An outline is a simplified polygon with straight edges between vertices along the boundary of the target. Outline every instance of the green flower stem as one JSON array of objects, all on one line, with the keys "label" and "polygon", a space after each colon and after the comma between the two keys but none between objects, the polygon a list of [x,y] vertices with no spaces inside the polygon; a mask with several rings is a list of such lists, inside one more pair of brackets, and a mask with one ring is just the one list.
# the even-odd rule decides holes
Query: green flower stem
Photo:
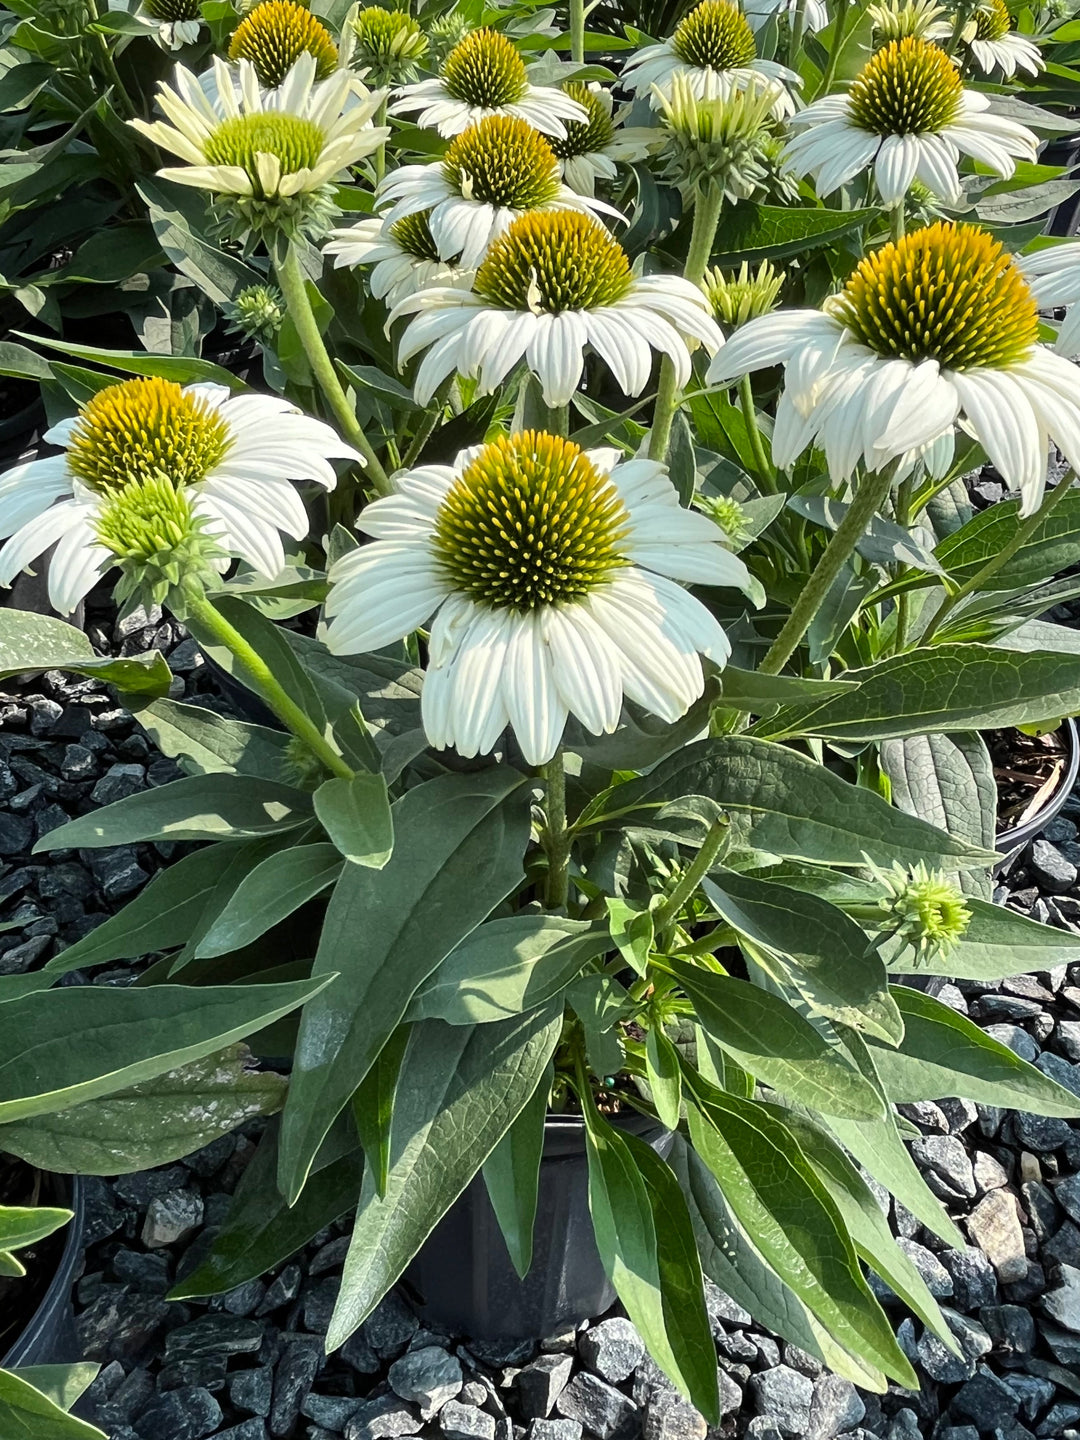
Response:
[{"label": "green flower stem", "polygon": [[[374,157],[374,164],[376,184],[381,182],[385,173],[386,145],[385,140],[377,147]],[[374,127],[379,128],[386,125],[387,107],[387,101],[384,99],[377,109],[373,122]]]},{"label": "green flower stem", "polygon": [[833,32],[827,65],[823,80],[817,94],[821,96],[828,95],[833,87],[840,55],[842,50],[850,8],[846,0],[838,0],[833,26]]},{"label": "green flower stem", "polygon": [[677,883],[666,900],[657,910],[654,919],[654,931],[659,937],[675,922],[683,906],[695,893],[719,855],[724,844],[728,828],[728,820],[722,819],[713,822],[696,856]]},{"label": "green flower stem", "polygon": [[889,211],[891,240],[896,242],[905,237],[906,224],[905,201],[902,197]]},{"label": "green flower stem", "polygon": [[1070,469],[1053,490],[1048,490],[1039,509],[1018,526],[1011,540],[973,575],[953,592],[945,596],[924,632],[921,643],[925,645],[930,642],[944,620],[960,601],[978,590],[1010,561],[1050,516],[1072,487],[1075,474]]},{"label": "green flower stem", "polygon": [[336,777],[354,779],[354,772],[311,720],[288,695],[254,647],[226,620],[201,591],[191,590],[184,594],[186,614],[198,626],[232,654],[243,674],[278,718]]},{"label": "green flower stem", "polygon": [[778,491],[774,470],[765,450],[762,436],[758,424],[751,383],[749,375],[745,375],[740,379],[738,388],[742,412],[745,419],[754,460],[756,475],[760,489],[766,494],[775,495]]},{"label": "green flower stem", "polygon": [[790,68],[796,69],[802,47],[805,28],[805,14],[806,0],[796,0],[790,36],[788,55],[788,64]]},{"label": "green flower stem", "polygon": [[[903,529],[908,529],[911,522],[911,504],[914,487],[914,475],[909,475],[898,487],[895,505],[895,522]],[[902,589],[897,596],[896,607],[896,623],[893,649],[896,654],[901,653],[906,646],[909,611],[909,595],[907,589]],[[906,564],[901,563],[896,566],[894,580],[901,581],[906,573],[908,568]]]},{"label": "green flower stem", "polygon": [[571,59],[578,64],[584,64],[585,8],[584,0],[569,0],[569,11],[571,50]]},{"label": "green flower stem", "polygon": [[846,513],[799,596],[786,623],[759,666],[759,672],[766,674],[778,674],[797,649],[836,579],[875,515],[887,499],[891,486],[894,467],[889,466],[884,469],[864,476]]},{"label": "green flower stem", "polygon": [[344,439],[358,450],[364,458],[367,476],[380,494],[388,494],[391,488],[389,478],[362,429],[342,387],[320,332],[310,300],[296,245],[289,241],[283,260],[276,261],[275,269],[279,285],[306,356],[321,390],[337,421]]},{"label": "green flower stem", "polygon": [[568,902],[569,888],[570,837],[567,822],[565,768],[561,747],[542,769],[545,791],[544,809],[545,821],[542,843],[549,862],[545,889],[545,905],[552,910],[565,910]]},{"label": "green flower stem", "polygon": [[[717,186],[711,185],[697,196],[694,208],[694,218],[687,258],[684,268],[684,277],[696,286],[700,286],[711,256],[723,202],[723,193]],[[662,361],[647,458],[662,463],[667,454],[674,417],[680,399],[673,363],[666,355]]]},{"label": "green flower stem", "polygon": [[432,434],[442,418],[446,399],[453,382],[453,377],[449,377],[438,390],[431,404],[426,411],[403,457],[401,467],[407,470],[415,464]]}]

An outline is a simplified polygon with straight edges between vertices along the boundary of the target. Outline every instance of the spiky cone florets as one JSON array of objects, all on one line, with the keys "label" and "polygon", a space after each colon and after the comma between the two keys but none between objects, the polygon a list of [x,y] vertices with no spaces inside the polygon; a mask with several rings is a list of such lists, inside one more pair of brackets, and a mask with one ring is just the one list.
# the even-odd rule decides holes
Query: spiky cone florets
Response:
[{"label": "spiky cone florets", "polygon": [[98,512],[95,525],[97,542],[109,551],[121,573],[114,595],[121,609],[133,604],[167,606],[180,614],[183,608],[182,592],[185,586],[203,585],[214,576],[214,564],[224,553],[213,537],[206,518],[193,513],[187,489],[160,472],[110,491]]},{"label": "spiky cone florets", "polygon": [[880,3],[868,6],[868,12],[873,22],[875,34],[883,44],[907,38],[931,38],[946,12],[944,7],[935,0],[880,0]]},{"label": "spiky cone florets", "polygon": [[229,57],[234,63],[244,58],[252,64],[262,85],[269,87],[279,86],[301,55],[310,53],[316,61],[316,80],[326,79],[337,67],[339,62],[338,49],[329,31],[308,9],[292,0],[264,0],[239,25],[230,42]]},{"label": "spiky cone florets", "polygon": [[762,196],[769,174],[763,155],[763,143],[768,134],[777,86],[767,80],[706,99],[697,98],[686,79],[678,75],[672,83],[670,95],[655,91],[667,136],[665,177],[689,199],[713,186],[732,202]]},{"label": "spiky cone florets", "polygon": [[353,42],[351,61],[355,68],[367,70],[369,83],[380,85],[398,85],[414,79],[429,51],[429,41],[417,22],[405,12],[385,9],[379,6],[368,6],[353,13],[349,21]]},{"label": "spiky cone florets", "polygon": [[916,963],[923,963],[948,954],[963,937],[971,920],[971,911],[962,892],[942,871],[929,869],[923,861],[914,866],[905,867],[896,862],[889,872],[870,867],[883,892],[878,902],[883,928],[899,937],[914,949]]},{"label": "spiky cone florets", "polygon": [[754,270],[743,260],[738,272],[731,274],[716,268],[706,271],[702,286],[717,320],[728,333],[751,320],[770,313],[774,309],[784,282],[784,275],[776,270],[769,260],[765,260]]},{"label": "spiky cone florets", "polygon": [[252,285],[240,291],[233,302],[224,307],[224,315],[230,322],[230,332],[235,333],[264,345],[273,343],[285,318],[286,310],[283,297],[278,289],[271,285]]}]

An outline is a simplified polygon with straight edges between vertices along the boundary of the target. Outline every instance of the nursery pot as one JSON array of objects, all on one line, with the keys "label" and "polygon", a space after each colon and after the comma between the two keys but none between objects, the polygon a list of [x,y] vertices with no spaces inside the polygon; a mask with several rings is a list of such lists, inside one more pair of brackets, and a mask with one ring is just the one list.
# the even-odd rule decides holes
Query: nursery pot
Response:
[{"label": "nursery pot", "polygon": [[[606,1311],[617,1298],[604,1271],[595,1242],[588,1204],[588,1173],[583,1120],[578,1116],[552,1115],[546,1121],[539,1184],[532,1267],[524,1280],[519,1279],[510,1259],[481,1174],[476,1177],[433,1232],[404,1275],[404,1289],[422,1321],[434,1327],[478,1339],[539,1338],[560,1333]],[[642,1138],[663,1157],[670,1151],[673,1136],[653,1118],[630,1112],[612,1118],[612,1123]]]},{"label": "nursery pot", "polygon": [[1038,810],[1021,824],[999,833],[995,841],[995,848],[1005,857],[995,868],[995,873],[1005,868],[1014,857],[1037,837],[1053,819],[1059,815],[1076,783],[1080,772],[1080,731],[1074,718],[1066,718],[1061,728],[1067,756],[1066,764],[1057,787]]},{"label": "nursery pot", "polygon": [[79,1177],[51,1176],[56,1188],[47,1200],[73,1210],[73,1218],[62,1233],[64,1242],[54,1274],[37,1308],[5,1354],[0,1355],[0,1368],[73,1363],[81,1358],[75,1325],[72,1292],[84,1251],[85,1203],[83,1187]]}]

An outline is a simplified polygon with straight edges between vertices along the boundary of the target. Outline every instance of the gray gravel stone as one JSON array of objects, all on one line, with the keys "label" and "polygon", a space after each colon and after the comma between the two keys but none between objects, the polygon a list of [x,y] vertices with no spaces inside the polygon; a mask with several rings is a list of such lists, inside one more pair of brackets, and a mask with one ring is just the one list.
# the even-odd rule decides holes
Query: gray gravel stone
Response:
[{"label": "gray gravel stone", "polygon": [[866,1414],[866,1407],[854,1385],[849,1381],[833,1374],[826,1374],[813,1383],[813,1392],[805,1440],[830,1440],[859,1424]]},{"label": "gray gravel stone", "polygon": [[529,1440],[582,1440],[583,1427],[580,1421],[572,1419],[538,1419],[534,1420],[529,1428]]},{"label": "gray gravel stone", "polygon": [[171,1331],[166,1342],[166,1355],[170,1360],[215,1355],[230,1356],[255,1353],[261,1348],[264,1334],[263,1327],[256,1322],[245,1318],[210,1313]]},{"label": "gray gravel stone", "polygon": [[294,1339],[287,1345],[275,1371],[272,1403],[269,1419],[269,1428],[274,1440],[281,1440],[291,1436],[298,1420],[302,1403],[307,1396],[319,1371],[323,1356],[320,1342],[304,1339]]},{"label": "gray gravel stone", "polygon": [[952,1135],[928,1135],[912,1141],[911,1152],[920,1166],[941,1177],[957,1192],[969,1198],[974,1198],[977,1193],[971,1160],[962,1141]]},{"label": "gray gravel stone", "polygon": [[392,1292],[383,1299],[364,1324],[362,1333],[373,1350],[382,1357],[401,1354],[418,1329],[418,1319],[396,1293]]},{"label": "gray gravel stone", "polygon": [[1054,1195],[1057,1201],[1073,1219],[1080,1223],[1080,1172],[1059,1182],[1054,1188]]},{"label": "gray gravel stone", "polygon": [[174,1190],[153,1199],[149,1204],[142,1232],[142,1241],[150,1250],[173,1245],[191,1235],[202,1223],[204,1211],[203,1201],[200,1195],[190,1190]]},{"label": "gray gravel stone", "polygon": [[1019,1143],[1027,1149],[1039,1154],[1056,1150],[1067,1144],[1074,1134],[1068,1121],[1057,1117],[1036,1115],[1026,1112],[1017,1112],[1013,1117],[1013,1126]]},{"label": "gray gravel stone", "polygon": [[421,1417],[426,1421],[434,1417],[447,1402],[455,1398],[462,1388],[463,1374],[460,1361],[439,1346],[432,1345],[408,1352],[392,1364],[388,1373],[389,1385],[399,1397],[419,1406]]},{"label": "gray gravel stone", "polygon": [[708,1426],[703,1416],[690,1404],[680,1397],[662,1396],[655,1391],[645,1409],[643,1425],[643,1440],[706,1440]]},{"label": "gray gravel stone", "polygon": [[549,1417],[560,1395],[571,1378],[574,1364],[572,1355],[555,1353],[542,1355],[518,1373],[516,1383],[519,1410],[526,1419]]},{"label": "gray gravel stone", "polygon": [[1028,864],[1041,889],[1051,894],[1064,894],[1075,885],[1077,878],[1077,867],[1067,860],[1058,848],[1048,840],[1041,838],[1034,841]]},{"label": "gray gravel stone", "polygon": [[930,1250],[914,1241],[901,1237],[897,1241],[898,1247],[912,1263],[934,1297],[940,1299],[952,1296],[954,1287],[952,1277],[939,1259]]},{"label": "gray gravel stone", "polygon": [[420,1432],[422,1424],[414,1409],[391,1393],[362,1403],[345,1428],[345,1440],[392,1440],[396,1437],[416,1435]]},{"label": "gray gravel stone", "polygon": [[772,1420],[784,1435],[802,1438],[809,1424],[810,1410],[815,1386],[810,1379],[789,1366],[783,1364],[751,1377],[750,1388],[757,1412]]},{"label": "gray gravel stone", "polygon": [[364,1402],[360,1398],[325,1395],[310,1392],[300,1405],[300,1413],[331,1432],[343,1432],[346,1426]]},{"label": "gray gravel stone", "polygon": [[1080,1332],[1080,1269],[1063,1263],[1060,1268],[1059,1286],[1042,1297],[1042,1307],[1050,1318],[1067,1329],[1076,1332]]},{"label": "gray gravel stone", "polygon": [[[1027,1032],[1015,1024],[1002,1023],[984,1026],[985,1033],[1011,1049],[1023,1059],[1034,1063],[1039,1053],[1037,1044]],[[995,1108],[980,1106],[980,1114],[985,1110]]]},{"label": "gray gravel stone", "polygon": [[1022,1280],[1027,1272],[1027,1259],[1016,1199],[1008,1190],[995,1190],[988,1193],[973,1210],[966,1222],[970,1238],[988,1258],[1002,1284]]},{"label": "gray gravel stone", "polygon": [[636,1329],[628,1319],[614,1317],[603,1321],[582,1333],[578,1342],[578,1351],[586,1366],[601,1378],[613,1383],[623,1381],[631,1375],[645,1353],[645,1347]]},{"label": "gray gravel stone", "polygon": [[264,1298],[257,1311],[258,1315],[267,1315],[296,1299],[299,1294],[302,1281],[302,1271],[297,1264],[289,1264],[270,1282]]},{"label": "gray gravel stone", "polygon": [[1018,1397],[991,1371],[985,1366],[980,1366],[975,1376],[961,1387],[953,1397],[952,1408],[957,1414],[972,1419],[980,1430],[990,1431],[996,1427],[1007,1428],[1015,1419],[1019,1405]]},{"label": "gray gravel stone", "polygon": [[982,1307],[980,1318],[991,1338],[1003,1364],[1020,1363],[1034,1348],[1036,1335],[1035,1322],[1028,1308],[1012,1304]]},{"label": "gray gravel stone", "polygon": [[601,1440],[613,1440],[636,1434],[640,1421],[639,1411],[630,1399],[605,1381],[587,1372],[579,1372],[561,1394],[557,1403],[557,1410],[562,1417],[581,1421],[585,1428]]},{"label": "gray gravel stone", "polygon": [[496,1430],[495,1417],[476,1407],[449,1400],[443,1405],[438,1416],[438,1428],[447,1440],[495,1440]]},{"label": "gray gravel stone", "polygon": [[147,1440],[202,1440],[216,1431],[223,1417],[220,1405],[209,1391],[196,1387],[184,1387],[155,1396],[139,1415],[136,1424],[137,1433]]},{"label": "gray gravel stone", "polygon": [[238,1371],[228,1378],[228,1397],[236,1409],[263,1418],[269,1416],[273,1389],[273,1371],[268,1367]]},{"label": "gray gravel stone", "polygon": [[268,1433],[264,1421],[257,1417],[252,1417],[224,1431],[217,1432],[214,1440],[267,1440]]}]

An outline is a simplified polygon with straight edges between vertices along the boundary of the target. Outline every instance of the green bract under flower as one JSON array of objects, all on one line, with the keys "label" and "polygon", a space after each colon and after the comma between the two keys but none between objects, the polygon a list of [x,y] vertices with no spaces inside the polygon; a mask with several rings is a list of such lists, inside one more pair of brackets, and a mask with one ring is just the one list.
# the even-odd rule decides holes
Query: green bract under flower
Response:
[{"label": "green bract under flower", "polygon": [[313,169],[319,162],[326,139],[319,126],[309,119],[295,115],[265,111],[227,118],[207,139],[204,149],[207,162],[213,165],[238,167],[248,174],[257,195],[263,194],[258,162],[259,155],[272,155],[278,159],[283,174],[288,175],[306,169]]},{"label": "green bract under flower", "polygon": [[762,162],[762,142],[768,132],[776,86],[762,77],[758,83],[708,98],[699,98],[684,75],[673,79],[669,96],[657,87],[656,96],[661,109],[668,142],[666,176],[687,194],[714,185],[732,201],[751,198],[762,189],[768,173]]},{"label": "green bract under flower", "polygon": [[724,71],[746,67],[756,58],[756,46],[750,24],[739,8],[725,0],[704,0],[679,23],[672,38],[672,48],[681,61],[696,67]]},{"label": "green bract under flower", "polygon": [[98,492],[120,490],[166,476],[178,487],[202,480],[223,457],[229,445],[228,429],[219,412],[196,395],[184,392],[177,383],[153,377],[130,380],[106,387],[85,403],[73,432],[68,452],[68,463],[73,473],[89,488]]},{"label": "green bract under flower", "polygon": [[914,948],[919,960],[946,953],[962,938],[970,923],[971,912],[961,891],[943,872],[929,869],[923,861],[909,868],[896,863],[889,872],[871,866],[873,873],[886,892],[880,903],[885,925]]},{"label": "green bract under flower", "polygon": [[122,573],[114,594],[119,606],[137,602],[145,606],[168,603],[179,613],[183,613],[182,585],[202,586],[210,578],[212,562],[222,553],[207,529],[206,519],[193,513],[189,498],[190,492],[161,474],[136,481],[110,494],[95,518],[96,540],[112,554]]},{"label": "green bract under flower", "polygon": [[276,287],[268,285],[252,285],[240,291],[225,313],[232,322],[235,330],[249,338],[268,343],[275,338],[285,317],[286,310],[282,295]]},{"label": "green bract under flower", "polygon": [[504,309],[557,313],[566,310],[587,310],[616,304],[631,289],[632,275],[627,256],[616,240],[596,220],[575,211],[557,211],[521,216],[491,247],[475,277],[473,291],[489,304]]},{"label": "green bract under flower", "polygon": [[471,33],[458,43],[446,59],[442,73],[442,82],[447,92],[452,98],[468,105],[494,109],[516,103],[523,98],[528,87],[525,65],[514,45],[503,35],[491,29],[481,29]]},{"label": "green bract under flower", "polygon": [[956,122],[961,110],[963,88],[957,68],[943,50],[928,41],[910,36],[902,40],[892,42],[877,52],[863,68],[853,83],[849,95],[849,111],[852,123],[863,129],[882,136],[935,133]]},{"label": "green bract under flower", "polygon": [[434,554],[453,588],[488,608],[526,611],[577,599],[604,582],[613,569],[625,563],[619,549],[627,534],[628,514],[616,491],[577,444],[549,434],[531,431],[502,437],[482,449],[449,491],[436,519]]},{"label": "green bract under flower", "polygon": [[1002,368],[1027,358],[1036,342],[1038,326],[1036,302],[1028,286],[1002,245],[981,229],[939,223],[882,247],[862,261],[841,293],[827,306],[861,342],[883,356],[899,356],[914,361],[935,358],[943,369],[961,371],[981,367]]},{"label": "green bract under flower", "polygon": [[311,53],[316,59],[316,79],[322,79],[331,74],[338,64],[338,50],[328,30],[309,10],[291,0],[263,0],[237,28],[230,43],[229,56],[234,62],[245,59],[251,62],[262,84],[271,87],[280,85],[291,68],[303,53]]},{"label": "green bract under flower", "polygon": [[557,160],[548,141],[526,121],[501,115],[488,117],[457,136],[447,150],[442,163],[447,182],[465,197],[493,206],[525,211],[549,204],[559,196],[561,186]]},{"label": "green bract under flower", "polygon": [[615,127],[610,114],[598,96],[583,82],[571,81],[563,84],[562,90],[587,110],[589,117],[588,122],[566,121],[566,138],[553,137],[550,142],[555,154],[560,160],[602,151],[614,139]]},{"label": "green bract under flower", "polygon": [[351,26],[355,40],[353,63],[372,70],[377,81],[401,80],[415,75],[415,66],[428,54],[429,42],[416,21],[404,11],[390,11],[378,6],[361,9],[352,19]]},{"label": "green bract under flower", "polygon": [[428,221],[431,210],[408,215],[390,225],[390,234],[395,242],[410,255],[419,260],[438,262],[440,258],[437,246],[431,232]]}]

